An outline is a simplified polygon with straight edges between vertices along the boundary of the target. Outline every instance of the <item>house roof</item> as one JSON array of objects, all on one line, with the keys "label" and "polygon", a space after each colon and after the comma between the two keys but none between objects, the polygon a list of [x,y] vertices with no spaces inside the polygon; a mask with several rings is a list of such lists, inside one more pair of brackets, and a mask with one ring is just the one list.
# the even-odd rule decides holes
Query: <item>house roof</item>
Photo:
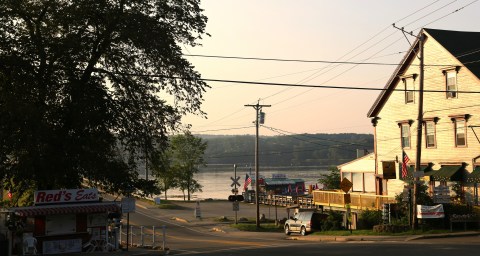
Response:
[{"label": "house roof", "polygon": [[342,164],[336,167],[342,172],[375,172],[375,160],[374,155],[375,154],[371,153],[346,163]]},{"label": "house roof", "polygon": [[[480,79],[480,64],[478,61],[480,54],[480,32],[473,32],[453,31],[433,29],[429,29],[425,28],[419,33],[419,37],[423,33],[428,37],[435,39],[440,44],[461,63],[473,73],[476,77]],[[417,38],[392,75],[383,90],[377,98],[367,115],[369,117],[376,117],[391,94],[394,90],[399,78],[409,66],[415,57],[419,41],[417,36]]]}]

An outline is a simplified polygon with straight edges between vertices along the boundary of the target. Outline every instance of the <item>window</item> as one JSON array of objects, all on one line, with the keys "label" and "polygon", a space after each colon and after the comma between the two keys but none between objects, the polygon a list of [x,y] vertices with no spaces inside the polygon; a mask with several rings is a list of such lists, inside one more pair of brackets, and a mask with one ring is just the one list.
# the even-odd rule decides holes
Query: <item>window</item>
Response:
[{"label": "window", "polygon": [[357,192],[363,192],[363,173],[354,173],[356,172],[352,173],[352,181],[353,185],[352,187],[352,191]]},{"label": "window", "polygon": [[434,121],[426,121],[425,125],[426,143],[426,147],[429,148],[435,148],[436,144],[435,123]]},{"label": "window", "polygon": [[455,119],[454,123],[455,125],[455,141],[456,147],[465,147],[466,145],[466,120],[464,119]]},{"label": "window", "polygon": [[415,88],[414,85],[414,81],[415,81],[413,77],[409,77],[411,78],[406,78],[402,79],[404,83],[405,89],[405,103],[413,103],[414,101],[414,92]]},{"label": "window", "polygon": [[449,98],[457,98],[457,73],[454,69],[453,71],[450,71],[446,72],[446,97]]},{"label": "window", "polygon": [[375,179],[374,173],[364,173],[364,188],[365,192],[376,192],[376,188]]},{"label": "window", "polygon": [[410,124],[406,123],[402,123],[401,126],[401,142],[402,148],[409,148],[411,147],[410,140]]}]

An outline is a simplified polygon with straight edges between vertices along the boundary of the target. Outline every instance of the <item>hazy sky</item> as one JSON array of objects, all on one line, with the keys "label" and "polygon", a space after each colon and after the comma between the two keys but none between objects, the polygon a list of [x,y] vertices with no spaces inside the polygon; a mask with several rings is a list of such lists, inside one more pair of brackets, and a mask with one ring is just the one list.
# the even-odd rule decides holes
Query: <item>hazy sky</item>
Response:
[{"label": "hazy sky", "polygon": [[[184,53],[191,55],[209,55],[235,57],[356,62],[398,64],[415,38],[408,36],[408,42],[402,32],[392,27],[393,23],[417,34],[422,27],[438,29],[480,32],[480,0],[408,0],[404,1],[382,0],[244,0],[240,1],[222,0],[203,0],[201,6],[208,18],[207,31],[212,37],[206,37],[200,42],[204,45],[193,48],[184,48]],[[313,133],[373,133],[373,128],[367,115],[380,91],[313,88],[217,82],[207,82],[212,87],[206,92],[202,108],[207,114],[207,119],[188,115],[183,121],[192,125],[191,130],[194,134],[254,134],[255,109],[244,105],[258,103],[272,106],[262,109],[266,114],[265,127],[260,127],[260,135],[271,135]],[[383,88],[395,69],[396,65],[364,65],[248,60],[199,57],[187,56],[204,79],[211,79],[304,85]]]}]

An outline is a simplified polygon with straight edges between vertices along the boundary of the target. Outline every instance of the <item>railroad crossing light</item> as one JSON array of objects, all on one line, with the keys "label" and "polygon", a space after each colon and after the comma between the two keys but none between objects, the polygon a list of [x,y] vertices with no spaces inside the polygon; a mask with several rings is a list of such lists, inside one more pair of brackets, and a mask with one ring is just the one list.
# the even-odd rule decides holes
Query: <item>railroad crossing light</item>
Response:
[{"label": "railroad crossing light", "polygon": [[228,196],[228,201],[234,202],[237,201],[244,201],[244,196],[242,195],[232,195]]}]

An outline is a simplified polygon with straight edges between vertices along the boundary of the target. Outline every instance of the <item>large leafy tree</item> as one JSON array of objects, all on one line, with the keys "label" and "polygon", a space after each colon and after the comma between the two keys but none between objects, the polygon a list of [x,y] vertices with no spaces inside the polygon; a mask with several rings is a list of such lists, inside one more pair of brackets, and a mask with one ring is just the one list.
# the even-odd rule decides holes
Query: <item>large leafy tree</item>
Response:
[{"label": "large leafy tree", "polygon": [[324,189],[339,189],[340,187],[341,179],[340,170],[336,167],[331,165],[328,169],[329,173],[325,174],[321,174],[319,180],[318,178],[318,182],[322,184]]},{"label": "large leafy tree", "polygon": [[194,174],[198,172],[200,167],[205,165],[204,154],[208,144],[201,139],[201,138],[193,136],[188,130],[186,133],[173,136],[172,135],[170,148],[172,160],[172,166],[177,173],[178,181],[178,187],[182,190],[184,194],[187,193],[187,200],[191,200],[191,194],[201,190],[202,186],[194,179]]},{"label": "large leafy tree", "polygon": [[178,174],[179,170],[178,170],[172,165],[171,150],[167,150],[162,152],[156,156],[153,156],[151,160],[152,164],[152,173],[156,178],[159,188],[164,194],[164,199],[168,201],[168,190],[172,189],[177,187],[179,181]]},{"label": "large leafy tree", "polygon": [[[127,150],[132,157],[154,154],[156,148],[163,149],[167,139],[166,134],[179,125],[181,115],[188,113],[203,114],[200,109],[202,95],[207,87],[193,67],[181,54],[181,45],[195,46],[205,33],[206,18],[199,6],[199,0],[0,0],[0,179],[17,181],[33,181],[37,189],[67,188],[80,187],[83,178],[100,184],[110,191],[132,190],[132,185],[139,184],[133,164],[122,156],[123,150]],[[160,96],[166,95],[174,101],[172,106]],[[117,150],[120,141],[122,150]]]}]

